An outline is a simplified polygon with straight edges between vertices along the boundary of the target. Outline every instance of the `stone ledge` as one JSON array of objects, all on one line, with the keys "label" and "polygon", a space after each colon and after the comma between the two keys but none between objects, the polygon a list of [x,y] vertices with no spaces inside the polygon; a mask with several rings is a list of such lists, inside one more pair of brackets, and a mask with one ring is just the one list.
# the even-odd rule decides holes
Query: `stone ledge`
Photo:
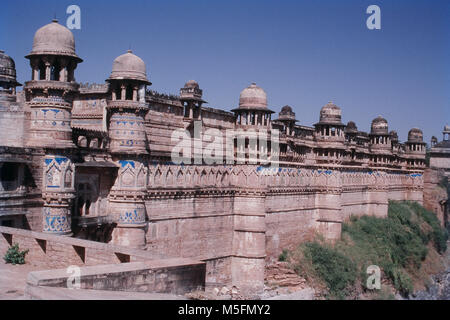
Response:
[{"label": "stone ledge", "polygon": [[[183,294],[198,289],[203,289],[205,285],[206,263],[190,259],[182,258],[176,258],[172,259],[167,259],[150,261],[80,267],[80,289],[115,291],[146,292]],[[65,288],[67,285],[68,278],[72,275],[64,269],[37,271],[28,273],[26,293],[32,297],[36,288],[50,287]]]}]

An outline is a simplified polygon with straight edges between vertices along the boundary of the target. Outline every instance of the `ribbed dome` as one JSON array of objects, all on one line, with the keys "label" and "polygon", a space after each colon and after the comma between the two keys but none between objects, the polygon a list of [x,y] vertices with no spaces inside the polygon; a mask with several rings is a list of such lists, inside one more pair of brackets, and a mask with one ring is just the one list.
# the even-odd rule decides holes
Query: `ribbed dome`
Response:
[{"label": "ribbed dome", "polygon": [[318,123],[329,124],[337,124],[342,125],[341,120],[342,113],[341,109],[332,102],[331,101],[321,108],[320,115],[320,122]]},{"label": "ribbed dome", "polygon": [[57,20],[53,20],[51,23],[44,26],[37,30],[34,36],[32,50],[27,58],[34,55],[56,55],[69,56],[75,58],[79,62],[83,61],[76,55],[75,48],[75,41],[72,32],[67,28],[59,24]]},{"label": "ribbed dome", "polygon": [[239,109],[267,109],[267,96],[265,91],[254,83],[252,83],[249,87],[245,88],[240,94],[239,103]]},{"label": "ribbed dome", "polygon": [[128,50],[126,53],[116,58],[113,63],[112,72],[109,78],[111,80],[121,80],[126,79],[144,81],[142,82],[150,83],[147,78],[145,62],[137,56],[133,54],[131,50]]},{"label": "ribbed dome", "polygon": [[357,127],[355,123],[356,122],[350,121],[347,124],[346,129],[345,127],[345,132],[350,133],[356,133],[358,132]]},{"label": "ribbed dome", "polygon": [[0,50],[0,83],[3,83],[12,86],[22,85],[16,82],[16,74],[15,63],[13,59],[4,53],[4,51]]},{"label": "ribbed dome", "polygon": [[388,124],[387,120],[380,116],[379,116],[373,120],[371,126],[371,134],[380,135],[388,135]]},{"label": "ribbed dome", "polygon": [[444,128],[444,132],[450,132],[450,126],[448,125],[447,124]]},{"label": "ribbed dome", "polygon": [[408,142],[423,142],[423,134],[422,130],[421,130],[417,128],[412,128],[408,133]]}]

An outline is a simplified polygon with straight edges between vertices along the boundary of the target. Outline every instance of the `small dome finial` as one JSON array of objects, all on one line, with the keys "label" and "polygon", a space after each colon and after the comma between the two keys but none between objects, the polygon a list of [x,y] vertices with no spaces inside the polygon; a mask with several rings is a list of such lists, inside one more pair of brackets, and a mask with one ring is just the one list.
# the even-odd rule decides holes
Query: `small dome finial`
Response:
[{"label": "small dome finial", "polygon": [[128,48],[127,53],[132,53],[132,51],[133,50],[129,49]]}]

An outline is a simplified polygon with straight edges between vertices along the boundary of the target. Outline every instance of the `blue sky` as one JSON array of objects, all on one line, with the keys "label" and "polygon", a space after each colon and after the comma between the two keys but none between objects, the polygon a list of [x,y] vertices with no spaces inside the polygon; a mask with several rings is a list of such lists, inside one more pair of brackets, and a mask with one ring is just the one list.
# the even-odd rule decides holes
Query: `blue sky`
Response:
[{"label": "blue sky", "polygon": [[[20,83],[29,80],[31,73],[28,62],[24,57],[31,49],[34,32],[40,27],[50,22],[55,15],[63,25],[67,20],[66,7],[75,3],[81,7],[81,30],[74,30],[77,54],[85,60],[76,70],[77,82],[103,82],[110,74],[113,59],[130,48],[146,62],[148,74],[154,90],[178,94],[178,90],[190,78],[198,81],[210,106],[229,110],[237,106],[240,91],[254,81],[266,90],[271,108],[278,112],[286,103],[293,107],[300,124],[311,125],[318,120],[320,108],[330,100],[342,108],[344,122],[354,120],[359,129],[368,131],[372,119],[381,114],[389,121],[389,128],[397,130],[402,141],[411,127],[421,127],[428,143],[433,134],[442,139],[441,130],[446,123],[450,124],[450,1],[400,0],[379,1],[351,0],[292,1],[280,0],[174,1],[170,0],[152,1],[133,0],[123,1],[92,1],[73,0],[41,1],[7,0],[0,12],[0,48],[15,59]],[[381,7],[381,30],[367,30],[365,9],[373,3]]]}]

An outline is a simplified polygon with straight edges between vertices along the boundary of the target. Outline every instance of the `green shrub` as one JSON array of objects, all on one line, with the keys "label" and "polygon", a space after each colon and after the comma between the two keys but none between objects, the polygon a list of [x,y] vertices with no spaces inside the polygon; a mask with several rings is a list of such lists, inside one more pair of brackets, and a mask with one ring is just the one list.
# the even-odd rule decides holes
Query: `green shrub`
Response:
[{"label": "green shrub", "polygon": [[357,269],[353,262],[347,257],[333,248],[320,244],[317,242],[312,242],[304,244],[304,252],[305,258],[310,260],[315,273],[326,283],[330,291],[331,297],[341,298],[345,297],[350,286],[353,285],[357,277]]},{"label": "green shrub", "polygon": [[411,278],[404,272],[402,270],[394,269],[392,273],[390,274],[390,278],[392,279],[394,286],[401,294],[406,296],[407,295],[412,292],[413,288],[413,284]]},{"label": "green shrub", "polygon": [[29,250],[21,251],[20,252],[19,245],[16,243],[8,249],[4,257],[4,259],[6,263],[10,263],[14,265],[17,264],[25,264],[25,257]]},{"label": "green shrub", "polygon": [[299,273],[307,274],[305,265],[310,267],[315,273],[328,287],[332,296],[343,297],[349,293],[348,289],[357,279],[362,284],[366,282],[368,276],[366,270],[369,265],[377,265],[383,270],[384,274],[401,294],[406,295],[413,290],[413,283],[410,275],[419,270],[428,253],[428,246],[431,242],[439,253],[445,252],[448,235],[446,230],[442,228],[435,214],[425,209],[419,204],[415,202],[398,202],[390,201],[388,211],[388,215],[385,219],[371,216],[350,217],[349,222],[342,224],[342,238],[333,247],[315,242],[306,243],[299,247],[298,255],[303,261],[297,261],[294,270]]},{"label": "green shrub", "polygon": [[288,250],[284,249],[283,250],[282,252],[279,256],[278,260],[282,262],[287,261],[289,253]]},{"label": "green shrub", "polygon": [[447,247],[448,233],[446,229],[441,227],[439,220],[433,212],[427,210],[416,202],[411,202],[407,204],[433,229],[430,239],[433,240],[433,243],[436,249],[440,254],[446,251]]}]

